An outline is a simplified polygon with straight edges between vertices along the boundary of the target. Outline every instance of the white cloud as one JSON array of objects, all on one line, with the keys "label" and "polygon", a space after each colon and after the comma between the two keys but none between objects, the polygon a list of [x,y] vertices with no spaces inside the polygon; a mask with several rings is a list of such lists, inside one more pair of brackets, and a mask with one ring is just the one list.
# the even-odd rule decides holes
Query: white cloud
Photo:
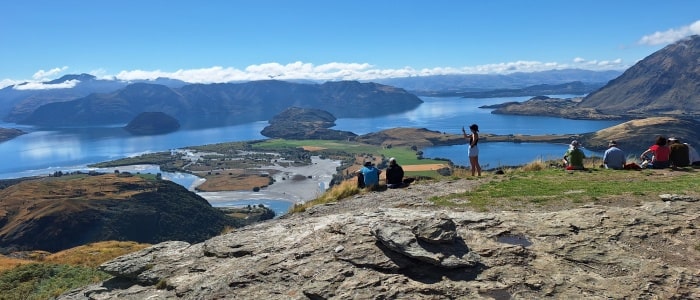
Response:
[{"label": "white cloud", "polygon": [[676,41],[680,40],[691,35],[700,34],[700,19],[689,25],[674,29],[670,29],[663,32],[658,31],[650,35],[643,36],[638,42],[639,44],[646,45],[658,45],[672,43]]},{"label": "white cloud", "polygon": [[17,90],[37,90],[54,89],[73,88],[81,81],[77,80],[68,80],[62,83],[52,84],[48,84],[40,82],[28,82],[24,84],[19,84],[12,87]]},{"label": "white cloud", "polygon": [[46,79],[56,75],[68,69],[68,68],[69,67],[65,66],[64,67],[56,68],[46,71],[42,69],[42,70],[37,71],[32,77],[33,79],[38,81]]},{"label": "white cloud", "polygon": [[[517,72],[535,72],[556,69],[578,68],[592,70],[623,70],[630,66],[623,64],[622,59],[606,60],[587,60],[578,56],[569,63],[530,61],[520,61],[460,67],[440,67],[416,69],[409,66],[393,69],[383,69],[368,63],[352,63],[334,62],[318,65],[299,61],[286,64],[274,62],[255,65],[251,65],[243,69],[229,67],[215,66],[207,68],[191,69],[182,69],[171,72],[159,70],[124,70],[112,76],[105,69],[96,69],[89,73],[101,79],[130,81],[139,80],[154,80],[158,78],[168,78],[180,80],[190,83],[218,83],[272,79],[287,80],[295,80],[299,79],[325,81],[332,80],[371,80],[387,78],[441,75],[470,74],[507,74]],[[46,89],[69,88],[78,84],[77,80],[68,81],[60,84],[45,84],[36,78],[47,80],[48,76],[55,75],[68,69],[68,67],[52,69],[48,71],[41,70],[35,73],[33,81],[21,81],[6,79],[0,81],[0,88],[13,85],[15,89],[27,90],[32,89]]]},{"label": "white cloud", "polygon": [[580,68],[595,70],[607,70],[614,69],[618,70],[626,68],[621,59],[598,61],[589,61],[577,57],[571,64],[565,64],[553,62],[521,61],[456,68],[457,67],[444,67],[426,68],[418,70],[408,66],[397,69],[382,69],[368,63],[347,63],[335,62],[318,65],[298,61],[284,65],[276,62],[255,65],[251,65],[242,70],[230,67],[225,68],[220,66],[199,69],[179,70],[172,72],[168,72],[160,70],[149,71],[143,70],[122,71],[111,78],[125,81],[142,80],[153,80],[159,77],[171,78],[193,83],[219,83],[224,82],[272,79],[286,80],[297,79],[320,80],[366,80],[401,77],[461,74],[504,74],[516,72],[535,72],[555,69]]},{"label": "white cloud", "polygon": [[0,81],[0,89],[17,84],[19,84],[23,82],[21,81],[9,79],[3,79],[1,80]]}]

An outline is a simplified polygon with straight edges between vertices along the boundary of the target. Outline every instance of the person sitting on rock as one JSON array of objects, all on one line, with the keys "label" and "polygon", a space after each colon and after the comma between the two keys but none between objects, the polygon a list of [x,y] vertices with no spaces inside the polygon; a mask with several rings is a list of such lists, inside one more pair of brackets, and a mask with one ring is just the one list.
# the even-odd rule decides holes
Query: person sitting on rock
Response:
[{"label": "person sitting on rock", "polygon": [[379,175],[381,171],[374,167],[371,161],[366,161],[363,166],[358,172],[358,187],[363,188],[368,188],[372,190],[376,189],[379,184]]},{"label": "person sitting on rock", "polygon": [[563,160],[564,165],[567,170],[584,170],[583,160],[585,156],[584,152],[580,149],[580,145],[578,141],[574,140],[570,144],[569,148],[564,155]]},{"label": "person sitting on rock", "polygon": [[408,184],[404,182],[403,178],[404,176],[404,171],[402,167],[397,163],[396,159],[392,157],[389,160],[389,164],[386,170],[386,178],[387,188],[393,189],[396,188],[401,188],[407,186]]}]

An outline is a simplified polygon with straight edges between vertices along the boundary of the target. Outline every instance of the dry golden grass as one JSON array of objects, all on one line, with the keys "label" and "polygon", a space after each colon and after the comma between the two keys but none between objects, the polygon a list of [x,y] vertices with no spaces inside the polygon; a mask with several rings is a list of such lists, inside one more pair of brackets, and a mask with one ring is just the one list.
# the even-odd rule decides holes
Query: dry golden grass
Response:
[{"label": "dry golden grass", "polygon": [[12,269],[21,265],[33,263],[35,263],[35,261],[26,259],[21,259],[8,257],[3,255],[0,255],[0,272],[1,272]]},{"label": "dry golden grass", "polygon": [[547,169],[549,164],[543,160],[539,159],[532,162],[526,164],[520,167],[520,170],[527,172],[534,171],[540,171],[546,169]]},{"label": "dry golden grass", "polygon": [[42,262],[47,262],[61,264],[78,265],[90,267],[95,267],[105,262],[120,256],[140,250],[150,246],[149,244],[143,244],[134,242],[116,241],[103,241],[80,246],[55,253],[45,257]]},{"label": "dry golden grass", "polygon": [[[126,198],[148,189],[149,183],[144,179],[138,176],[126,177],[118,177],[114,174],[107,174],[98,176],[81,176],[49,177],[36,180],[25,181],[7,188],[0,191],[0,199],[29,199],[42,200],[65,199],[83,199],[98,200],[103,199]],[[121,190],[120,186],[125,184],[135,184],[144,186],[142,190],[132,189],[125,191]],[[66,184],[65,180],[71,180],[70,186]],[[108,184],[111,182],[117,182],[120,184]]]},{"label": "dry golden grass", "polygon": [[675,137],[679,138],[683,141],[696,137],[700,134],[700,130],[692,121],[665,116],[663,117],[653,117],[628,121],[621,124],[600,130],[590,135],[585,141],[584,146],[590,149],[606,149],[609,140],[616,140],[619,146],[627,152],[636,150],[643,150],[654,143],[656,136],[661,135],[667,137]]},{"label": "dry golden grass", "polygon": [[301,148],[307,151],[312,151],[310,152],[323,150],[328,149],[324,147],[312,146],[302,146]]},{"label": "dry golden grass", "polygon": [[40,262],[49,263],[75,265],[90,267],[96,267],[104,263],[117,257],[143,249],[151,245],[148,244],[142,244],[134,242],[114,241],[103,241],[80,246],[62,251],[52,254],[42,251],[35,251],[23,253],[24,259],[14,258],[0,255],[0,272],[7,270],[13,269],[21,265]]},{"label": "dry golden grass", "polygon": [[357,179],[349,179],[351,180],[346,180],[339,184],[334,186],[319,197],[317,198],[298,205],[294,205],[290,212],[293,213],[298,212],[302,212],[309,208],[317,205],[321,205],[327,203],[336,202],[340,200],[362,192],[362,190],[357,187]]},{"label": "dry golden grass", "polygon": [[406,171],[429,171],[436,170],[444,168],[449,166],[446,164],[423,164],[421,165],[402,165],[403,170]]}]

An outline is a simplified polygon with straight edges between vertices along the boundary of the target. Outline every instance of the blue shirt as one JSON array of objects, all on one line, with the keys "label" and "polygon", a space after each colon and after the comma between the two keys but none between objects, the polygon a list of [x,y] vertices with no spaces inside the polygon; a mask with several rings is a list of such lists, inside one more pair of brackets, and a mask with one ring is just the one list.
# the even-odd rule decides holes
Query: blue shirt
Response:
[{"label": "blue shirt", "polygon": [[365,186],[378,185],[379,183],[379,170],[373,166],[368,167],[364,165],[360,171],[363,174]]},{"label": "blue shirt", "polygon": [[613,146],[606,150],[603,157],[604,163],[606,168],[615,169],[622,169],[626,161],[623,151],[618,148]]}]

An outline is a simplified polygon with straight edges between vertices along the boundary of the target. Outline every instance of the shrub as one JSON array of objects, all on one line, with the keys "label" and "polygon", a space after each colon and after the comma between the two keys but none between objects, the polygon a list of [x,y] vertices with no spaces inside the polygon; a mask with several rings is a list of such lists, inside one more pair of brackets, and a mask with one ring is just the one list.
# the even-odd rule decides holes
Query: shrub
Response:
[{"label": "shrub", "polygon": [[5,299],[49,299],[54,298],[69,290],[105,280],[111,276],[92,268],[76,266],[36,263],[38,264],[33,264],[23,265],[0,274],[0,298]]}]

